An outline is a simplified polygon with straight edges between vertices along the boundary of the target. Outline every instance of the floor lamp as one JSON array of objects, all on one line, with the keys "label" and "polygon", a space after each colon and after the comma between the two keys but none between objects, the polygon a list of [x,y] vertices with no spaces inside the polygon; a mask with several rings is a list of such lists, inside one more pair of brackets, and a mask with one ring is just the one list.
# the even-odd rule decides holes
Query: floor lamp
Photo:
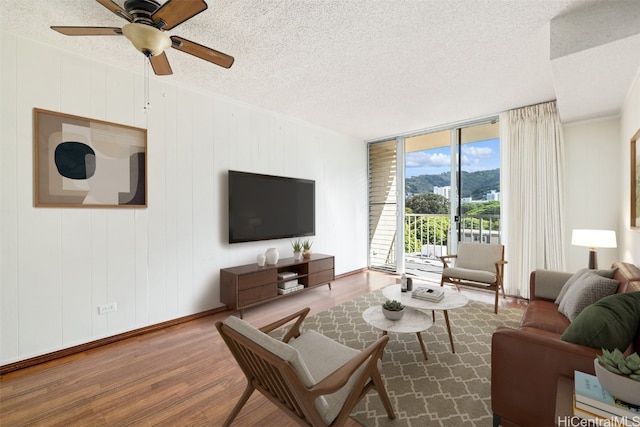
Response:
[{"label": "floor lamp", "polygon": [[589,255],[589,269],[597,269],[597,248],[613,248],[617,247],[615,231],[611,230],[576,229],[574,229],[572,233],[572,245],[588,247],[590,248]]}]

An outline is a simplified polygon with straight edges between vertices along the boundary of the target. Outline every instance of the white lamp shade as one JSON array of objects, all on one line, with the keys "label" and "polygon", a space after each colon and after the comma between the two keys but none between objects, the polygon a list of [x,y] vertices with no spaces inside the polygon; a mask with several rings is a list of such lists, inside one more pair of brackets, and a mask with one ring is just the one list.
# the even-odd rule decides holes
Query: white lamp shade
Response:
[{"label": "white lamp shade", "polygon": [[572,239],[571,244],[577,246],[583,246],[593,248],[613,248],[617,247],[616,236],[615,231],[611,230],[576,229],[574,229],[572,233]]}]

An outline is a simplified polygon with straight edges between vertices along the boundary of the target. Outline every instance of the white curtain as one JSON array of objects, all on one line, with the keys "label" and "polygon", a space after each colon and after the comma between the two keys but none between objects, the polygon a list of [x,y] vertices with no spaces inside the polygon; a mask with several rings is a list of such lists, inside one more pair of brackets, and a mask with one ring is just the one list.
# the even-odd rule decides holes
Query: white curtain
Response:
[{"label": "white curtain", "polygon": [[564,270],[565,264],[563,249],[563,208],[562,204],[563,186],[564,141],[555,101],[508,111],[500,115],[502,154],[501,166],[502,170],[502,229],[505,248],[505,258],[508,262],[504,281],[506,293],[529,298],[529,273],[538,268]]}]

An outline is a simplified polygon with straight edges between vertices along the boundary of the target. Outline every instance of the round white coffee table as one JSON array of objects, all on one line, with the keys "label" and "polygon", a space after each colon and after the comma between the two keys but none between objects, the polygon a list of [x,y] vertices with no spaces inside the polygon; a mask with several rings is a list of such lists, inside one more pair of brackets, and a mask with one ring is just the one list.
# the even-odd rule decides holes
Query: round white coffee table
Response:
[{"label": "round white coffee table", "polygon": [[382,330],[385,336],[387,332],[404,333],[415,333],[417,337],[425,359],[428,360],[427,351],[420,333],[432,326],[433,322],[430,316],[421,311],[412,308],[407,306],[404,310],[405,312],[402,318],[398,320],[389,320],[383,314],[381,305],[370,307],[362,313],[362,317],[367,323],[374,327]]},{"label": "round white coffee table", "polygon": [[[444,296],[442,300],[438,302],[433,302],[415,298],[412,298],[412,291],[402,292],[399,284],[395,284],[384,287],[382,292],[385,297],[390,300],[397,300],[407,307],[411,307],[420,310],[432,310],[434,322],[435,320],[435,310],[443,311],[444,316],[451,347],[452,353],[455,353],[455,349],[448,314],[448,310],[460,308],[468,304],[469,300],[465,295],[458,291],[453,290],[435,285],[429,286],[435,288],[441,288],[444,292]],[[414,282],[414,287],[421,287],[419,286]]]}]

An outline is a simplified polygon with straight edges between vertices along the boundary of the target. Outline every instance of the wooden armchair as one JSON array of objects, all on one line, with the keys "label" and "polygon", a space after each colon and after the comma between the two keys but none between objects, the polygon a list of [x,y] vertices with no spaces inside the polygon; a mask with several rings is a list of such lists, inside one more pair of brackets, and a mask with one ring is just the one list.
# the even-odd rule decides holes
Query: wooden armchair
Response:
[{"label": "wooden armchair", "polygon": [[[499,291],[502,290],[503,298],[505,297],[503,282],[505,260],[504,259],[504,245],[461,242],[458,245],[458,254],[442,256],[443,268],[441,286],[445,283],[454,284],[459,291],[459,285],[491,290],[495,291],[495,298],[494,313],[498,314],[498,303]],[[450,266],[447,260],[455,259],[454,266]]]},{"label": "wooden armchair", "polygon": [[[235,315],[216,323],[216,327],[247,378],[247,387],[224,424],[229,426],[256,389],[301,425],[322,426],[340,426],[345,423],[356,404],[373,388],[378,392],[389,418],[394,420],[395,414],[380,374],[380,360],[389,337],[384,336],[362,351],[350,348],[314,331],[300,332],[300,326],[310,309],[306,308],[258,330]],[[294,320],[295,322],[281,340],[271,337],[268,333]]]}]

